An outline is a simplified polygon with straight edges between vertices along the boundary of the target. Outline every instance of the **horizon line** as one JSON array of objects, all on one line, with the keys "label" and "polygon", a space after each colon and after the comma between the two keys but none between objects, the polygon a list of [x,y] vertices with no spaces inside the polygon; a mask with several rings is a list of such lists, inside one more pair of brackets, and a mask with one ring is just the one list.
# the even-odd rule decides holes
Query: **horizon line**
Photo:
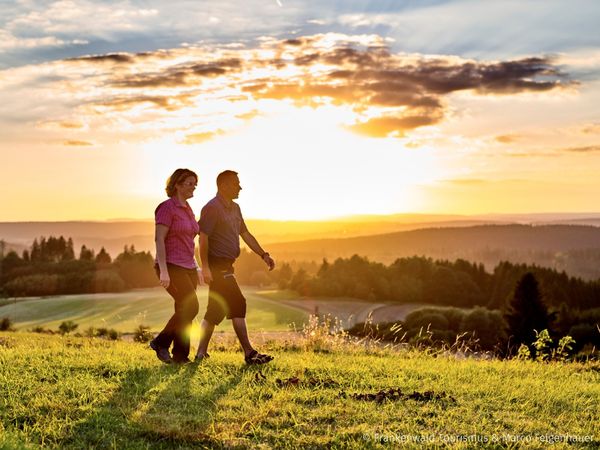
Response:
[{"label": "horizon line", "polygon": [[[341,222],[350,220],[365,219],[389,218],[396,217],[417,217],[464,218],[465,220],[472,219],[489,219],[492,217],[524,217],[528,216],[535,217],[551,216],[555,215],[562,216],[582,216],[577,219],[595,219],[600,218],[600,211],[565,212],[559,211],[551,211],[547,212],[535,212],[525,213],[521,212],[507,213],[486,213],[470,214],[448,213],[424,213],[402,212],[386,214],[376,214],[364,213],[326,218],[314,219],[282,219],[247,217],[244,221],[255,221],[278,222],[288,223],[291,222]],[[87,219],[64,219],[58,220],[46,219],[30,220],[32,219],[12,220],[0,220],[0,224],[39,223],[108,223],[131,222],[153,222],[153,218],[133,218]],[[597,217],[586,217],[588,216],[599,216]]]}]

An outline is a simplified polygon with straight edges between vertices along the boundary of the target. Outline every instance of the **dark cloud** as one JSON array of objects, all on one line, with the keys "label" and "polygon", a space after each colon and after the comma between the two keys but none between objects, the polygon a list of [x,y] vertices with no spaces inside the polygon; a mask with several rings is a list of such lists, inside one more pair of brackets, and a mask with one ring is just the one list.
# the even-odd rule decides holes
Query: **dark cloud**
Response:
[{"label": "dark cloud", "polygon": [[[380,116],[364,121],[359,121],[352,127],[355,131],[375,137],[402,136],[408,130],[437,123],[443,119],[446,108],[444,96],[459,91],[471,91],[476,94],[501,95],[546,91],[572,86],[576,83],[554,66],[551,59],[539,57],[492,63],[464,61],[453,58],[419,59],[393,55],[384,47],[353,48],[346,46],[325,51],[304,45],[292,63],[302,68],[319,65],[330,68],[329,71],[304,74],[296,79],[280,78],[275,75],[270,79],[254,80],[242,88],[256,99],[291,99],[300,104],[316,105],[327,102],[335,104],[351,104],[358,111],[373,107],[397,108],[397,112],[387,111]],[[284,41],[281,46],[288,49],[291,44]]]},{"label": "dark cloud", "polygon": [[164,74],[150,74],[132,75],[112,83],[116,87],[125,88],[172,87],[176,87],[183,86],[187,84],[186,80],[188,73],[184,71],[175,71],[175,72]]},{"label": "dark cloud", "polygon": [[110,53],[112,54],[96,55],[89,55],[75,58],[71,58],[66,61],[87,62],[109,62],[122,64],[125,63],[131,63],[135,62],[135,58],[133,55],[125,53]]},{"label": "dark cloud", "polygon": [[210,62],[194,62],[172,66],[160,72],[129,74],[122,76],[111,84],[116,87],[125,88],[147,88],[152,87],[156,88],[165,87],[169,88],[180,87],[191,85],[197,85],[201,83],[201,78],[212,78],[224,75],[231,71],[237,71],[241,69],[242,65],[241,60],[236,58],[229,58]]},{"label": "dark cloud", "polygon": [[86,55],[84,56],[66,59],[67,62],[103,63],[130,64],[143,60],[150,59],[164,59],[171,56],[171,52],[167,50],[159,50],[151,52],[125,53],[112,53],[96,55]]},{"label": "dark cloud", "polygon": [[117,110],[126,110],[142,104],[151,104],[157,107],[172,111],[180,109],[183,107],[191,105],[190,95],[182,94],[183,95],[171,96],[153,96],[149,95],[129,96],[117,97],[102,102],[96,103],[96,105],[108,107]]},{"label": "dark cloud", "polygon": [[[534,57],[492,62],[464,60],[456,57],[430,57],[414,55],[392,54],[386,46],[359,44],[350,38],[339,40],[319,35],[267,42],[257,52],[244,49],[215,53],[214,61],[205,55],[198,61],[192,56],[186,62],[148,71],[150,64],[146,61],[141,72],[133,73],[114,72],[108,84],[117,88],[143,88],[147,95],[119,96],[102,104],[124,109],[140,103],[150,103],[170,111],[187,105],[186,100],[162,95],[153,95],[152,89],[200,86],[208,79],[216,79],[223,84],[210,83],[210,90],[204,91],[208,96],[222,89],[228,91],[224,97],[243,99],[235,93],[247,94],[247,100],[271,99],[276,100],[291,100],[300,105],[318,106],[324,104],[349,105],[357,115],[356,123],[350,126],[354,131],[374,137],[401,136],[413,129],[438,123],[444,119],[447,109],[447,95],[465,90],[476,95],[513,95],[530,92],[543,92],[561,89],[577,85],[547,57]],[[117,62],[127,62],[142,55],[113,54],[86,57],[88,61],[110,60]],[[509,137],[497,137],[498,142],[508,142]],[[177,60],[181,62],[182,54],[177,53]],[[143,58],[151,58],[153,54],[145,54]]]},{"label": "dark cloud", "polygon": [[590,145],[592,146],[571,147],[563,149],[562,150],[563,152],[576,153],[593,153],[600,152],[600,145]]}]

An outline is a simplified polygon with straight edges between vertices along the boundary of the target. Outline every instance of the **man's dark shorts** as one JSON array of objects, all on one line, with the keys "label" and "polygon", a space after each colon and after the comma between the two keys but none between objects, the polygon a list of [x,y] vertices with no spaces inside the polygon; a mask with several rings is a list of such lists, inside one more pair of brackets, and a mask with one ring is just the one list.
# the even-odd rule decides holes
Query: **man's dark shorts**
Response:
[{"label": "man's dark shorts", "polygon": [[234,260],[220,258],[218,259],[210,258],[209,263],[213,279],[209,287],[209,296],[207,310],[204,319],[217,326],[226,317],[229,319],[246,317],[246,300],[241,291],[235,278],[233,266]]}]

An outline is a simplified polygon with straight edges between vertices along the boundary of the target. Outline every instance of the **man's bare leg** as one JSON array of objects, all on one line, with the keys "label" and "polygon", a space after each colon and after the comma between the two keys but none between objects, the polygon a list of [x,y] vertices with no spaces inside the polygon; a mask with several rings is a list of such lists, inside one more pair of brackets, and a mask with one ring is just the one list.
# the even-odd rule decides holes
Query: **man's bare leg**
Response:
[{"label": "man's bare leg", "polygon": [[197,352],[197,355],[205,356],[207,353],[208,346],[214,330],[215,325],[211,323],[204,319],[203,320],[200,327],[201,328],[200,333],[200,340]]},{"label": "man's bare leg", "polygon": [[246,357],[254,350],[249,340],[245,318],[232,318],[232,324]]}]

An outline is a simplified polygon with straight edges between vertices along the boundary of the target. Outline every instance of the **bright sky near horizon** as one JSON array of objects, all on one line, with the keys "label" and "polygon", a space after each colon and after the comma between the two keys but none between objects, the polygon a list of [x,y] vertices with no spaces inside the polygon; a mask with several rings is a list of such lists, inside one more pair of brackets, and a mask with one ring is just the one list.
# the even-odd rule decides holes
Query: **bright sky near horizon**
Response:
[{"label": "bright sky near horizon", "polygon": [[155,205],[164,199],[164,181],[176,167],[190,167],[201,176],[195,198],[190,201],[196,213],[215,194],[215,176],[224,169],[238,170],[243,188],[239,201],[247,218],[318,219],[357,214],[386,214],[402,212],[459,214],[599,211],[600,179],[600,2],[593,0],[463,1],[255,0],[160,1],[156,0],[52,1],[22,0],[0,3],[0,141],[2,206],[0,221],[152,218]]}]

